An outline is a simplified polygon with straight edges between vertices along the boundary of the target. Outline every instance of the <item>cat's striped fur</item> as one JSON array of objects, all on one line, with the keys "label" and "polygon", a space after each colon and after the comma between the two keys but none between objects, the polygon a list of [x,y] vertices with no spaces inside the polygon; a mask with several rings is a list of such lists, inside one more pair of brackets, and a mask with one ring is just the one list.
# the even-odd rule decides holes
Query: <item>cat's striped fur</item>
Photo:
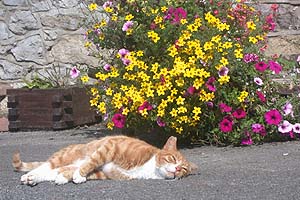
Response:
[{"label": "cat's striped fur", "polygon": [[26,163],[21,161],[19,152],[16,152],[13,157],[13,165],[16,171],[26,171],[27,173],[21,177],[22,184],[35,185],[40,182],[47,181],[53,181],[57,184],[64,184],[70,181],[77,183],[81,183],[93,179],[118,179],[122,180],[127,179],[169,179],[180,178],[186,176],[196,169],[195,165],[187,161],[177,149],[176,145],[177,137],[170,137],[162,149],[159,149],[141,140],[125,136],[109,136],[96,140],[92,141],[86,144],[75,144],[64,148],[55,153],[45,162],[30,162]]}]

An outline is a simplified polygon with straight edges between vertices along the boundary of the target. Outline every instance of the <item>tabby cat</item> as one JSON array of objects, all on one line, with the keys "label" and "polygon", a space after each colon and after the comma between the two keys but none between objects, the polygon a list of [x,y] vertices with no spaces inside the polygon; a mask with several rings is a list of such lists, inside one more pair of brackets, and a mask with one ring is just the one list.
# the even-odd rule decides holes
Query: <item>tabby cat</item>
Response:
[{"label": "tabby cat", "polygon": [[125,136],[108,136],[97,140],[92,141],[86,144],[79,144],[71,145],[56,152],[46,162],[30,162],[26,163],[21,161],[19,151],[13,155],[13,165],[16,171],[22,171],[29,172],[21,177],[21,183],[32,186],[45,181],[53,181],[57,184],[61,185],[72,181],[76,184],[86,182],[87,180],[106,179],[124,180],[135,179],[171,179],[180,178],[188,175],[198,168],[195,164],[188,162],[176,148],[177,138],[172,136],[168,140],[161,150],[141,140]]}]

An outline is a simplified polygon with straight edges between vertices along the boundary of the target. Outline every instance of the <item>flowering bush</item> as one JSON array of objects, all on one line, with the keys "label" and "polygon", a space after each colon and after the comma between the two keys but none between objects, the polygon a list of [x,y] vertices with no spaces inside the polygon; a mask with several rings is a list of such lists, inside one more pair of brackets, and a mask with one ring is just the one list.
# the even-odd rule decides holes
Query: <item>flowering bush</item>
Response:
[{"label": "flowering bush", "polygon": [[268,58],[263,54],[267,44],[267,33],[275,28],[274,18],[277,7],[273,6],[270,15],[265,17],[251,5],[246,3],[242,0],[177,1],[169,0],[164,1],[154,0],[124,0],[120,1],[107,1],[101,7],[94,3],[88,5],[93,14],[96,11],[104,13],[104,17],[91,26],[86,35],[87,41],[85,46],[108,50],[106,55],[99,55],[106,63],[99,67],[98,71],[95,75],[97,81],[90,91],[92,96],[90,103],[104,115],[108,129],[137,127],[162,128],[166,131],[172,132],[195,141],[204,141],[212,143],[235,143],[250,144],[278,136],[278,131],[285,134],[299,133],[300,125],[291,121],[283,121],[285,116],[292,113],[292,104],[284,98],[279,96],[274,89],[270,74],[278,74],[284,69],[278,60]]}]

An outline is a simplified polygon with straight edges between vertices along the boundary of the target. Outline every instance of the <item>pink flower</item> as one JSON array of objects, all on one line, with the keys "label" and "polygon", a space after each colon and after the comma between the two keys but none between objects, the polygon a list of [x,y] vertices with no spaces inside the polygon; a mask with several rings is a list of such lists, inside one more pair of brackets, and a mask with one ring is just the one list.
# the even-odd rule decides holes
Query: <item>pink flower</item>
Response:
[{"label": "pink flower", "polygon": [[226,118],[222,118],[224,119],[219,123],[220,130],[223,132],[231,132],[232,130],[233,122]]},{"label": "pink flower", "polygon": [[218,74],[220,76],[224,76],[228,74],[229,70],[228,68],[223,66],[223,67],[220,68]]},{"label": "pink flower", "polygon": [[220,103],[219,106],[219,107],[221,110],[221,112],[231,112],[232,108],[224,103]]},{"label": "pink flower", "polygon": [[292,131],[293,129],[293,125],[291,124],[286,120],[284,120],[282,124],[278,126],[278,131],[282,133],[288,133]]},{"label": "pink flower", "polygon": [[244,109],[240,108],[236,110],[232,113],[233,117],[235,117],[237,119],[241,119],[246,117],[246,111],[245,113]]},{"label": "pink flower", "polygon": [[261,102],[265,103],[266,101],[265,95],[261,92],[260,91],[256,91],[256,93]]},{"label": "pink flower", "polygon": [[264,62],[262,61],[255,64],[255,69],[261,72],[264,72],[268,67],[268,65]]},{"label": "pink flower", "polygon": [[103,5],[102,7],[105,9],[105,8],[113,6],[112,5],[112,1],[106,1]]},{"label": "pink flower", "polygon": [[122,31],[127,31],[132,28],[134,24],[133,23],[132,21],[128,21],[126,22],[125,22],[122,28]]},{"label": "pink flower", "polygon": [[271,110],[265,113],[264,117],[267,123],[267,124],[272,125],[277,125],[281,122],[282,118],[282,117],[278,110],[274,109],[272,110]]},{"label": "pink flower", "polygon": [[118,51],[119,55],[123,58],[127,55],[129,54],[129,50],[123,48]]},{"label": "pink flower", "polygon": [[275,74],[279,74],[282,70],[282,66],[276,62],[272,61],[269,61],[269,66],[270,70],[271,70],[275,72]]},{"label": "pink flower", "polygon": [[214,77],[210,77],[206,83],[205,85],[208,89],[209,91],[214,92],[216,91],[216,87],[212,84],[215,82],[215,78]]},{"label": "pink flower", "polygon": [[107,64],[105,64],[103,68],[105,71],[110,71],[111,69],[111,65]]},{"label": "pink flower", "polygon": [[264,126],[258,123],[254,124],[252,124],[251,128],[252,126],[252,131],[255,133],[257,133],[261,135],[261,136],[265,136],[266,135],[266,131]]},{"label": "pink flower", "polygon": [[255,76],[254,81],[257,85],[262,86],[263,84],[262,78],[261,80],[259,77],[256,77]]},{"label": "pink flower", "polygon": [[121,61],[122,59],[123,64],[127,66],[128,65],[132,62],[130,60],[126,58],[122,58]]},{"label": "pink flower", "polygon": [[80,72],[76,67],[75,65],[70,71],[70,75],[72,79],[74,79],[78,77],[80,73]]},{"label": "pink flower", "polygon": [[119,113],[116,113],[112,118],[112,122],[113,122],[115,127],[119,128],[123,128],[125,126],[126,118],[125,116]]},{"label": "pink flower", "polygon": [[191,86],[187,89],[187,93],[191,95],[195,94],[197,92],[195,87]]},{"label": "pink flower", "polygon": [[243,60],[245,63],[256,62],[258,61],[259,57],[255,54],[245,54],[243,58]]},{"label": "pink flower", "polygon": [[294,132],[299,134],[300,132],[300,123],[297,123],[293,125],[293,132]]},{"label": "pink flower", "polygon": [[167,126],[165,125],[167,124],[163,121],[162,120],[159,116],[157,119],[157,122],[158,126],[163,127]]},{"label": "pink flower", "polygon": [[293,118],[294,117],[293,112],[293,107],[291,103],[289,102],[287,102],[282,108],[282,109],[284,113],[283,115],[286,116],[290,114]]}]

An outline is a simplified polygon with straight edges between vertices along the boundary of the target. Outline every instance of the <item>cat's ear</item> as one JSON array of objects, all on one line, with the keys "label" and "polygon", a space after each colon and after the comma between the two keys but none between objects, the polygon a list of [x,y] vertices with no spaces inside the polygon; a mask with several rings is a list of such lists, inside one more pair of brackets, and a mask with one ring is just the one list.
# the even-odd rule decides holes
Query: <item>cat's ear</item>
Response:
[{"label": "cat's ear", "polygon": [[177,138],[173,136],[169,137],[169,138],[163,148],[165,150],[177,150]]}]

